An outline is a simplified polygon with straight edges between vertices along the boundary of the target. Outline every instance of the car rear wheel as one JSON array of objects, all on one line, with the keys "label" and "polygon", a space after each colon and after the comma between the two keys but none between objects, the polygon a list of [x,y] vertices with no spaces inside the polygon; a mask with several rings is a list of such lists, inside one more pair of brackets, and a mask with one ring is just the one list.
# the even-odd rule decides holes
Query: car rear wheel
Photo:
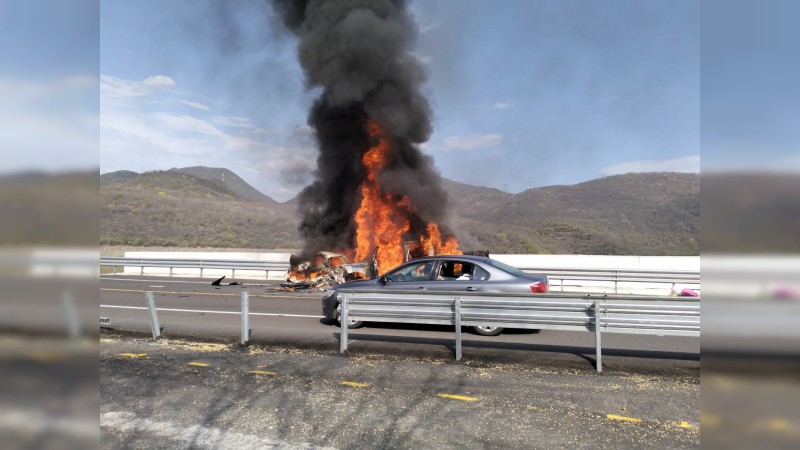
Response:
[{"label": "car rear wheel", "polygon": [[505,329],[501,327],[481,326],[473,326],[473,330],[478,334],[486,336],[496,336],[502,333],[502,331]]}]

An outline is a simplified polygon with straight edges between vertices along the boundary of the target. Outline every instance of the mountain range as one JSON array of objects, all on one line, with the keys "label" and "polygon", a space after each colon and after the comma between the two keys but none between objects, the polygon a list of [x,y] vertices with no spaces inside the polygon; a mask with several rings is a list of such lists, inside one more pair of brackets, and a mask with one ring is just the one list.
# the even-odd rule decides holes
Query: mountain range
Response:
[{"label": "mountain range", "polygon": [[[553,186],[531,189],[515,194],[445,179],[442,184],[450,199],[451,224],[464,249],[488,250],[492,253],[628,254],[647,255],[699,255],[700,205],[700,176],[696,174],[674,173],[638,173],[612,176],[569,186]],[[278,202],[254,188],[228,169],[198,166],[142,173],[120,171],[101,174],[101,245],[111,245],[298,249],[302,244],[296,229],[299,222],[294,201]]]}]

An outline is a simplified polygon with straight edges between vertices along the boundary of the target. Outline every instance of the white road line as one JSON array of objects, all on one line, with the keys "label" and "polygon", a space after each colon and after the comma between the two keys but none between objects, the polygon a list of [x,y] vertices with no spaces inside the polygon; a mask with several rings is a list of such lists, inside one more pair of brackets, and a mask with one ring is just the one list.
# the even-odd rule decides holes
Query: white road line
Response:
[{"label": "white road line", "polygon": [[153,285],[149,286],[149,288],[162,288],[165,286],[156,285]]},{"label": "white road line", "polygon": [[[162,308],[156,308],[157,311],[185,312],[198,313],[221,314],[228,314],[241,315],[241,312],[237,311],[216,311],[202,310],[184,309]],[[258,313],[250,312],[250,316],[264,316],[287,317],[310,318],[315,318],[319,319],[324,316],[288,314],[268,313]],[[126,306],[116,305],[101,305],[99,307],[104,308],[130,309],[141,310],[146,310],[147,307]]]}]

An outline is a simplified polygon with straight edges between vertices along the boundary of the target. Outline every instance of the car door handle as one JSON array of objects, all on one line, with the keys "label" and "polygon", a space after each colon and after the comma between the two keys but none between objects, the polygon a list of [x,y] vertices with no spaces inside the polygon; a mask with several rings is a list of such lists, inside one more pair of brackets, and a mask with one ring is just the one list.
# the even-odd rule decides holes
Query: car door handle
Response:
[{"label": "car door handle", "polygon": [[418,289],[419,291],[426,290],[426,288],[424,287],[419,287]]},{"label": "car door handle", "polygon": [[467,291],[473,292],[476,291],[476,288],[472,287],[467,287],[466,290]]}]

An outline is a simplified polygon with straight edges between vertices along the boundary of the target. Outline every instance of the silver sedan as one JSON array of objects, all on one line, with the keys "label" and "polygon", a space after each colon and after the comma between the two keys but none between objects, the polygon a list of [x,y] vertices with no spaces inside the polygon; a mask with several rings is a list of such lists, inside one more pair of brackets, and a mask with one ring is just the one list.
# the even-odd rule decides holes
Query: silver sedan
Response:
[{"label": "silver sedan", "polygon": [[[323,316],[338,321],[339,313],[338,289],[371,289],[424,290],[436,292],[473,292],[531,294],[539,294],[548,292],[549,286],[547,276],[526,273],[513,267],[487,257],[460,255],[440,255],[414,259],[403,264],[376,278],[345,283],[333,287],[325,292],[322,301]],[[504,328],[475,326],[475,332],[482,335],[493,336],[500,334]],[[348,328],[355,328],[363,326],[362,322],[352,321]]]}]

